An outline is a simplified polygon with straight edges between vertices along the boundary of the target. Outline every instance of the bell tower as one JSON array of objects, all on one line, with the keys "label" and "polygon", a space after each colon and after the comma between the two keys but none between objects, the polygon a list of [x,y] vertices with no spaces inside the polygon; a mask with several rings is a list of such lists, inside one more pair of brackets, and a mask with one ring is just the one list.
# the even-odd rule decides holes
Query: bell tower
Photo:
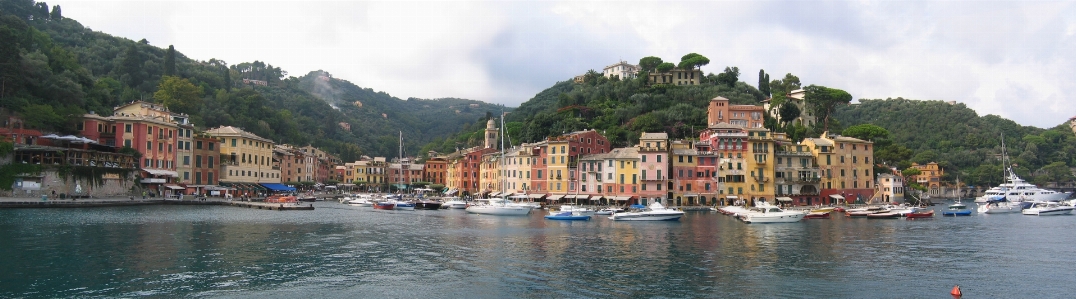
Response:
[{"label": "bell tower", "polygon": [[484,148],[497,148],[497,140],[499,132],[495,126],[495,122],[493,118],[488,120],[485,131],[485,137]]}]

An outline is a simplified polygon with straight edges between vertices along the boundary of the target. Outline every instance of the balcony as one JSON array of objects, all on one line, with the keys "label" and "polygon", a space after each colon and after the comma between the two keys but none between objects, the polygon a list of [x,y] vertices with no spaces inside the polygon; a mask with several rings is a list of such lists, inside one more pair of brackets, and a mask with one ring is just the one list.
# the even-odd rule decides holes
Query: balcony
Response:
[{"label": "balcony", "polygon": [[807,184],[811,184],[820,182],[820,178],[818,177],[797,177],[794,182],[796,183]]},{"label": "balcony", "polygon": [[651,178],[644,178],[640,181],[647,182],[661,181],[665,181],[668,179],[664,177],[659,178],[657,177],[653,177]]},{"label": "balcony", "polygon": [[765,183],[770,181],[770,178],[768,177],[753,177],[755,176],[751,177],[757,182],[761,183]]},{"label": "balcony", "polygon": [[662,152],[666,151],[666,149],[657,147],[639,147],[638,151],[643,152],[651,152],[662,151]]}]

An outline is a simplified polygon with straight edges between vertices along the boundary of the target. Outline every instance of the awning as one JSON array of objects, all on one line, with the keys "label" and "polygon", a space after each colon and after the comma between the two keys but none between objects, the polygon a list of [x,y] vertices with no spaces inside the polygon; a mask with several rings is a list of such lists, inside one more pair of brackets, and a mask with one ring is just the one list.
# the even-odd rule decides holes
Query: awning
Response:
[{"label": "awning", "polygon": [[548,197],[547,200],[559,200],[565,196],[563,195],[552,195]]},{"label": "awning", "polygon": [[458,190],[454,188],[445,192],[446,195],[451,195],[457,193],[458,191]]},{"label": "awning", "polygon": [[591,196],[589,195],[575,195],[574,198],[577,199],[587,199]]},{"label": "awning", "polygon": [[186,189],[184,187],[172,184],[167,184],[163,186],[165,187],[172,190],[182,190]]},{"label": "awning", "polygon": [[277,192],[292,192],[296,191],[296,189],[283,184],[275,183],[261,183],[260,185],[265,187],[272,191]]},{"label": "awning", "polygon": [[159,176],[163,176],[178,177],[178,176],[177,172],[168,170],[154,169],[142,169],[145,171],[151,174],[152,175]]},{"label": "awning", "polygon": [[792,202],[793,200],[792,198],[788,197],[777,197],[777,200],[781,202]]},{"label": "awning", "polygon": [[488,195],[492,197],[497,196],[501,194],[501,192],[494,192],[492,193],[491,193]]},{"label": "awning", "polygon": [[530,198],[535,199],[537,199],[545,196],[545,194],[529,194]]},{"label": "awning", "polygon": [[398,189],[407,189],[408,187],[408,185],[404,184],[394,184],[392,185]]},{"label": "awning", "polygon": [[632,196],[618,196],[613,198],[617,201],[626,201],[632,198],[630,197]]},{"label": "awning", "polygon": [[596,195],[589,199],[592,201],[599,201],[604,197]]},{"label": "awning", "polygon": [[835,199],[844,200],[845,198],[843,196],[839,195],[830,195],[828,196]]},{"label": "awning", "polygon": [[726,198],[731,199],[738,199],[738,197],[737,196],[733,196],[729,195],[731,196],[726,196]]},{"label": "awning", "polygon": [[698,194],[683,194],[684,197],[698,197]]}]

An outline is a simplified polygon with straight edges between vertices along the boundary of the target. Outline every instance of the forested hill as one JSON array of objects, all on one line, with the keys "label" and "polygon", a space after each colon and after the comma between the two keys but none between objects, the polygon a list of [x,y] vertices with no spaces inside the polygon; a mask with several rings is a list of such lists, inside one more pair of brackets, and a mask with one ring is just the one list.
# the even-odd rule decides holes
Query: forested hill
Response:
[{"label": "forested hill", "polygon": [[846,105],[837,109],[833,115],[845,128],[860,124],[873,124],[888,130],[890,138],[875,148],[877,161],[894,161],[895,166],[905,166],[911,162],[921,163],[938,162],[948,171],[945,180],[952,182],[959,176],[962,182],[971,185],[990,185],[1000,183],[1002,167],[1000,161],[1002,134],[1005,139],[1005,147],[1017,173],[1026,178],[1032,178],[1040,184],[1051,182],[1072,180],[1068,168],[1076,165],[1076,137],[1066,125],[1062,124],[1047,130],[1030,126],[1022,126],[1010,120],[994,115],[979,116],[975,111],[960,103],[951,104],[943,101],[920,101],[898,98],[881,100],[860,99],[858,104]]},{"label": "forested hill", "polygon": [[[318,71],[300,78],[288,77],[286,71],[265,62],[257,61],[232,64],[216,59],[201,61],[185,57],[179,49],[155,46],[145,39],[135,41],[93,31],[74,20],[62,16],[61,7],[25,0],[0,0],[0,78],[3,82],[0,92],[0,107],[21,114],[28,125],[49,132],[73,133],[77,116],[90,111],[109,116],[113,107],[136,100],[159,102],[176,112],[187,113],[199,130],[224,125],[237,126],[280,143],[317,146],[338,155],[345,161],[353,161],[361,155],[396,157],[398,150],[398,132],[403,131],[406,154],[417,154],[419,146],[442,134],[456,132],[501,107],[480,102],[456,99],[428,100],[409,99],[404,101],[370,89],[363,89],[338,79],[322,81],[329,89],[315,90],[315,78],[328,75]],[[341,122],[351,124],[350,131],[341,126]],[[324,97],[327,90],[333,97]]]},{"label": "forested hill", "polygon": [[[559,82],[537,94],[507,116],[506,130],[512,144],[540,141],[549,136],[586,129],[595,129],[604,132],[614,146],[627,146],[636,143],[641,132],[668,132],[672,138],[690,137],[706,127],[706,107],[711,99],[717,96],[727,97],[733,104],[756,104],[764,97],[759,90],[742,82],[736,81],[738,69],[730,80],[718,81],[713,73],[703,79],[704,84],[693,86],[647,85],[644,79],[620,80],[607,78],[591,70],[586,76],[583,83],[568,81]],[[474,125],[453,136],[428,144],[424,149],[442,151],[450,151],[463,145],[475,145],[481,141],[483,127]]]},{"label": "forested hill", "polygon": [[323,100],[343,114],[350,123],[352,132],[364,137],[361,143],[364,149],[382,156],[397,157],[399,132],[403,132],[405,156],[416,156],[426,153],[418,151],[419,147],[432,141],[455,133],[469,126],[476,124],[484,125],[489,116],[502,111],[510,111],[511,108],[479,101],[454,98],[430,99],[409,98],[405,101],[385,93],[359,87],[346,80],[332,78],[330,74],[316,70],[300,78],[301,88]]}]

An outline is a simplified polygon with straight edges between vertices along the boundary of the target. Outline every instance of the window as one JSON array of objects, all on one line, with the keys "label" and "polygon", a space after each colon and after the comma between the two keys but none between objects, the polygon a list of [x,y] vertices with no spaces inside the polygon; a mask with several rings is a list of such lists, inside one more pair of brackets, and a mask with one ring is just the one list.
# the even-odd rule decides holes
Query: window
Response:
[{"label": "window", "polygon": [[195,149],[201,150],[203,146],[202,141],[197,141],[195,145]]},{"label": "window", "polygon": [[214,181],[214,173],[212,172],[208,172],[207,175],[207,183],[210,184],[215,184]]},{"label": "window", "polygon": [[208,144],[208,150],[212,151],[216,149],[214,149],[215,143],[211,142],[210,142]]},{"label": "window", "polygon": [[[197,168],[201,168],[202,166],[202,157],[201,155],[197,155],[196,157],[195,155],[195,167]],[[183,157],[185,158],[185,162],[189,162],[189,157]],[[184,165],[190,165],[188,164],[190,163],[186,164]]]},{"label": "window", "polygon": [[189,180],[190,178],[190,173],[188,172],[184,172],[184,180]]},{"label": "window", "polygon": [[132,131],[132,124],[125,124],[125,132],[127,133],[131,133]]},{"label": "window", "polygon": [[124,146],[127,147],[131,147],[132,145],[132,141],[128,139],[129,140],[124,140]]},{"label": "window", "polygon": [[190,165],[190,156],[184,156],[183,159],[183,165]]},{"label": "window", "polygon": [[231,145],[232,147],[236,147],[237,145],[237,139],[233,138],[232,140],[231,138]]},{"label": "window", "polygon": [[641,161],[645,163],[646,161],[646,155],[641,155]]}]

